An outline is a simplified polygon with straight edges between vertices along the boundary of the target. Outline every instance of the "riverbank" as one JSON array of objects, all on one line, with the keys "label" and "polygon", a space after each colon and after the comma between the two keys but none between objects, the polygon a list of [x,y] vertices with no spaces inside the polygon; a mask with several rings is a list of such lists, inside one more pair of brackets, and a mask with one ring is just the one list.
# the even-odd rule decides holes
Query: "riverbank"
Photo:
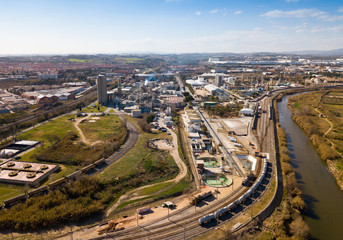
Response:
[{"label": "riverbank", "polygon": [[310,236],[310,229],[304,220],[303,213],[307,207],[303,199],[303,195],[301,190],[297,188],[297,182],[294,169],[290,163],[291,159],[286,134],[279,121],[279,112],[277,102],[282,100],[283,96],[288,94],[282,94],[274,100],[274,109],[276,120],[277,142],[276,140],[277,148],[276,155],[277,161],[280,161],[282,172],[283,186],[284,186],[282,202],[279,207],[275,209],[274,213],[267,219],[263,223],[263,228],[266,229],[259,234],[255,235],[247,239],[266,239],[270,238],[283,239],[287,238],[308,239]]},{"label": "riverbank", "polygon": [[278,103],[278,107],[280,119],[279,120],[282,127],[286,132],[289,154],[291,159],[290,163],[295,172],[297,188],[302,191],[302,195],[307,207],[303,214],[304,219],[311,230],[311,238],[316,239],[320,239],[333,240],[340,239],[343,234],[343,229],[341,226],[341,217],[343,214],[343,194],[336,182],[332,174],[328,171],[327,166],[321,159],[311,141],[305,133],[292,118],[291,110],[287,107],[288,99],[293,96],[286,96]]},{"label": "riverbank", "polygon": [[335,178],[341,190],[343,190],[343,89],[336,89],[334,90],[318,91],[306,93],[300,95],[294,96],[289,99],[288,106],[292,113],[292,117],[293,119],[307,135],[316,149],[320,157],[327,165],[330,172]]}]

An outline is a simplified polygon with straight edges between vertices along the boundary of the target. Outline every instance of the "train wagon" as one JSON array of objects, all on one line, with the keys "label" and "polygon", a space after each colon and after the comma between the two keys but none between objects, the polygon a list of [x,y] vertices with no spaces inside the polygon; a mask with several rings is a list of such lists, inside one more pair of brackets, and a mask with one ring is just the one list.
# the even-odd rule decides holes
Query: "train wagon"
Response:
[{"label": "train wagon", "polygon": [[63,178],[59,179],[53,182],[48,185],[51,190],[55,189],[56,188],[60,187],[67,182],[67,178]]},{"label": "train wagon", "polygon": [[79,170],[66,176],[67,179],[70,180],[74,180],[82,174],[81,170]]},{"label": "train wagon", "polygon": [[141,208],[137,209],[137,213],[139,214],[143,214],[150,213],[152,211],[150,205],[149,207]]},{"label": "train wagon", "polygon": [[215,218],[214,214],[209,214],[203,217],[198,220],[200,226],[201,225],[202,225],[207,223],[215,219]]},{"label": "train wagon", "polygon": [[21,195],[5,200],[4,199],[5,208],[8,207],[9,207],[15,204],[20,203],[25,201],[27,197],[25,194],[21,194]]},{"label": "train wagon", "polygon": [[208,197],[212,195],[213,194],[212,191],[208,191],[210,192],[206,192],[200,195],[199,195],[191,200],[191,204],[194,205],[195,205],[203,200]]},{"label": "train wagon", "polygon": [[228,207],[224,207],[220,209],[215,212],[214,211],[214,216],[217,218],[229,212],[229,211]]},{"label": "train wagon", "polygon": [[234,208],[236,207],[236,202],[233,202],[231,203],[227,206],[228,210],[229,211],[230,211]]},{"label": "train wagon", "polygon": [[46,185],[35,189],[28,192],[28,196],[31,197],[38,195],[40,195],[44,194],[48,192],[48,186]]},{"label": "train wagon", "polygon": [[81,171],[82,173],[86,173],[92,169],[94,168],[94,164],[90,164],[86,166],[81,169]]},{"label": "train wagon", "polygon": [[95,162],[94,163],[95,166],[98,166],[105,162],[105,158],[100,158],[102,159],[98,160]]}]

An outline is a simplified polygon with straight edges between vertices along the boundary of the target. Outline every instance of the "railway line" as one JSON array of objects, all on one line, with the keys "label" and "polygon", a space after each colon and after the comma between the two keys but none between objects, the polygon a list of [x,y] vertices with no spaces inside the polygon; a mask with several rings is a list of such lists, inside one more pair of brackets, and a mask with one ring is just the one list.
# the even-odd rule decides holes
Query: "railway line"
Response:
[{"label": "railway line", "polygon": [[[119,239],[123,240],[136,239],[189,239],[212,229],[226,222],[235,218],[257,201],[264,192],[272,178],[276,176],[272,169],[276,163],[275,156],[275,150],[274,133],[272,128],[273,124],[268,113],[273,100],[269,97],[264,99],[261,108],[263,117],[258,120],[260,120],[259,125],[257,130],[264,139],[268,139],[268,141],[261,141],[261,151],[268,152],[270,153],[271,162],[265,161],[265,166],[268,165],[268,170],[262,170],[267,176],[260,180],[260,186],[254,187],[254,186],[250,189],[243,187],[238,188],[231,194],[219,200],[217,204],[212,204],[207,207],[199,209],[191,213],[189,212],[192,207],[188,207],[166,217],[155,222],[139,226],[129,229],[113,233],[109,233],[105,236],[94,238],[94,240],[101,239]],[[236,203],[235,206],[224,213],[218,218],[212,219],[204,226],[200,226],[198,222],[199,219],[206,215],[211,214],[226,207],[227,208],[229,203]],[[250,190],[249,196],[243,198]]]},{"label": "railway line", "polygon": [[243,172],[231,155],[222,142],[217,134],[213,129],[211,125],[200,110],[199,108],[198,110],[199,114],[204,122],[205,124],[205,125],[210,132],[215,141],[220,147],[219,147],[221,151],[222,151],[226,158],[235,169],[239,176],[244,176]]},{"label": "railway line", "polygon": [[[159,224],[143,225],[130,230],[108,234],[106,236],[95,238],[92,240],[105,239],[118,239],[122,240],[145,239],[189,239],[208,231],[237,217],[245,210],[248,208],[263,194],[266,187],[268,185],[271,175],[269,172],[269,179],[264,182],[257,191],[257,195],[249,197],[239,204],[229,212],[216,219],[216,220],[209,223],[204,227],[198,225],[198,219],[205,214],[211,213],[219,208],[227,205],[227,200],[218,205],[194,213],[187,217],[182,217],[182,219],[173,219],[169,216],[169,221],[164,221],[164,223]],[[233,197],[237,201],[239,195],[243,193],[242,188],[239,189],[242,191],[237,191]]]},{"label": "railway line", "polygon": [[[244,210],[254,203],[263,193],[270,181],[271,177],[272,167],[266,164],[269,164],[265,160],[265,166],[261,176],[250,189],[245,187],[239,187],[231,194],[219,200],[213,200],[218,202],[217,204],[213,204],[199,210],[199,208],[193,212],[193,207],[188,207],[173,214],[170,214],[168,219],[167,217],[159,220],[153,223],[142,225],[129,229],[123,231],[112,233],[102,237],[93,238],[93,240],[104,239],[109,239],[113,238],[122,240],[137,239],[187,239],[205,232],[236,217]],[[227,206],[230,201],[232,206],[229,211],[223,212],[217,216],[216,221],[211,221],[204,226],[199,226],[198,220],[203,216],[214,212]],[[182,211],[185,212],[188,210],[187,214],[180,214]],[[254,192],[250,190],[254,188]]]},{"label": "railway line", "polygon": [[[123,231],[111,233],[106,236],[95,238],[92,240],[105,239],[109,239],[109,237],[115,237],[115,239],[137,239],[141,235],[149,235],[154,232],[157,233],[161,233],[166,230],[170,229],[171,222],[175,222],[177,224],[189,224],[193,222],[198,226],[197,220],[202,216],[206,214],[210,213],[218,209],[218,208],[226,206],[229,201],[238,199],[240,195],[248,190],[243,186],[234,190],[234,192],[227,196],[219,200],[213,200],[219,202],[215,205],[210,205],[204,208],[197,208],[191,205],[177,212],[173,213],[169,215],[169,222],[167,217],[157,220],[148,224],[140,225]],[[185,218],[185,214],[183,213],[187,211],[190,211]],[[193,213],[193,209],[195,209]]]},{"label": "railway line", "polygon": [[90,93],[79,98],[74,101],[61,105],[63,106],[56,107],[52,109],[46,110],[42,112],[37,113],[33,113],[28,116],[23,117],[12,123],[9,123],[0,127],[0,132],[6,131],[6,130],[16,126],[25,122],[36,120],[40,117],[44,116],[44,115],[72,107],[75,106],[76,108],[76,105],[92,97],[95,97],[97,93],[94,91],[90,92]]}]

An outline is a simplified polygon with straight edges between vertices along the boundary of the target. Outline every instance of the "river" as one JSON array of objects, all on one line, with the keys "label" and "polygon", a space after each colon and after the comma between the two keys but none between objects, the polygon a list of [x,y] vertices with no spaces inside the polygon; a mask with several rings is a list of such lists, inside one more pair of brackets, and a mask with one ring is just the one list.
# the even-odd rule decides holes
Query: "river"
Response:
[{"label": "river", "polygon": [[304,200],[308,207],[304,217],[305,220],[311,229],[311,233],[314,239],[333,240],[343,239],[343,191],[340,190],[334,178],[329,172],[326,165],[321,160],[315,149],[308,138],[305,134],[292,119],[291,113],[287,106],[287,101],[292,96],[285,96],[278,105],[280,122],[286,133],[287,137],[288,147],[290,152],[291,164],[295,171],[298,187],[303,193]]}]

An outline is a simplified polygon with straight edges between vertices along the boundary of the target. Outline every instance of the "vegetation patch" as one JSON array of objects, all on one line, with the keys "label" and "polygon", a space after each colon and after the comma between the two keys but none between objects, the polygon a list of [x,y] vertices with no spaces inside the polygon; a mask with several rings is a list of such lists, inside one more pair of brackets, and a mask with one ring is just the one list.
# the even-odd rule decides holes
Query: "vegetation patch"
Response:
[{"label": "vegetation patch", "polygon": [[81,129],[85,131],[84,135],[92,141],[99,140],[104,142],[95,146],[87,145],[80,141],[72,122],[67,120],[74,116],[72,115],[68,115],[49,122],[20,135],[19,138],[24,139],[31,140],[33,139],[41,142],[41,147],[37,148],[21,157],[23,160],[32,161],[50,162],[71,165],[86,165],[104,157],[105,158],[109,156],[123,144],[126,138],[127,130],[120,118],[116,116],[109,116],[101,117],[99,121],[92,123],[87,123],[87,126],[79,125]]},{"label": "vegetation patch", "polygon": [[[325,90],[306,93],[295,96],[289,99],[288,105],[292,113],[292,117],[295,121],[304,131],[308,136],[316,149],[322,160],[326,162],[330,171],[334,176],[341,189],[343,189],[343,170],[341,164],[343,157],[343,89],[336,89],[334,90]],[[302,102],[301,106],[296,108],[293,105],[298,102]]]},{"label": "vegetation patch", "polygon": [[218,104],[215,106],[205,105],[204,108],[210,116],[218,116],[222,118],[228,118],[237,117],[239,114],[240,109],[241,111],[242,106],[238,104],[234,106],[224,105]]},{"label": "vegetation patch", "polygon": [[113,179],[123,177],[129,177],[132,184],[135,187],[151,182],[157,182],[163,180],[170,179],[174,177],[178,174],[179,170],[174,160],[171,155],[167,151],[149,148],[147,143],[150,139],[155,138],[160,136],[155,134],[142,133],[139,137],[136,146],[132,149],[122,158],[117,162],[113,164],[104,170],[104,172],[99,176],[104,179]]}]

